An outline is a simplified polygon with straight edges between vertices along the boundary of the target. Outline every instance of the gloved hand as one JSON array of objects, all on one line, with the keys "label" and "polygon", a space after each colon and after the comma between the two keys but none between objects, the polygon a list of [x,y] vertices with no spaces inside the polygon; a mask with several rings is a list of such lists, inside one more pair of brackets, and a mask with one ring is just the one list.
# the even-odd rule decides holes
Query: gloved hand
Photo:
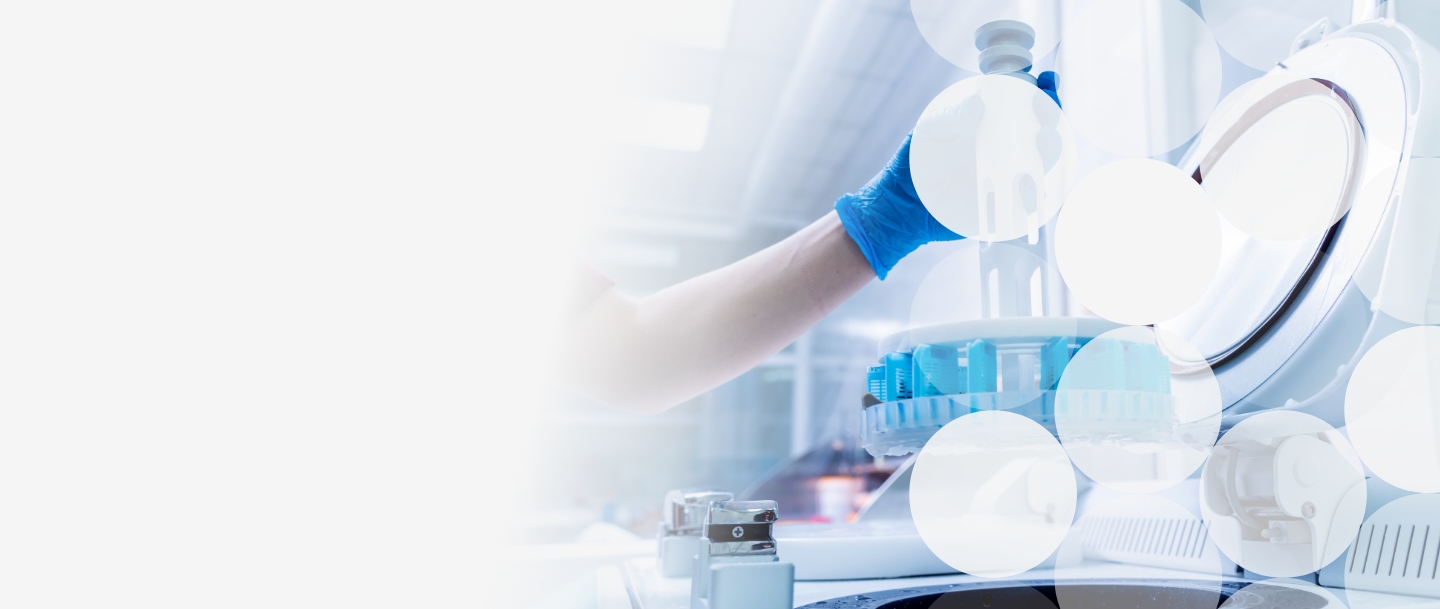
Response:
[{"label": "gloved hand", "polygon": [[883,280],[898,261],[922,245],[934,241],[946,241],[963,238],[939,223],[922,204],[915,190],[910,173],[909,151],[912,136],[908,135],[886,167],[857,192],[842,196],[835,202],[835,208],[847,232],[857,244],[879,279]]}]

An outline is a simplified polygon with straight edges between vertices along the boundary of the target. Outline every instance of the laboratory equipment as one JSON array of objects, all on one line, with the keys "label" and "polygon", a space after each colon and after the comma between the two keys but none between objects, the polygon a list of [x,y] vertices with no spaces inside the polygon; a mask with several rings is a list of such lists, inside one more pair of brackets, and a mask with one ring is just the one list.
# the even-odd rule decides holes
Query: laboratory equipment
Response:
[{"label": "laboratory equipment", "polygon": [[[856,594],[805,605],[801,609],[826,609],[839,606],[848,609],[896,609],[914,607],[941,609],[958,609],[972,607],[1013,607],[1025,609],[1055,609],[1061,606],[1053,580],[1035,579],[1008,581],[985,581],[915,586],[883,591]],[[1216,595],[1214,587],[1186,579],[1134,581],[1101,579],[1077,585],[1079,594],[1108,599],[1108,607],[1129,609],[1194,606],[1196,599],[1213,602]],[[1224,583],[1221,592],[1223,598],[1229,598],[1245,588],[1245,582],[1231,580]],[[1319,603],[1302,605],[1275,605],[1281,607],[1310,607],[1314,609],[1326,609],[1332,606]],[[1272,606],[1258,603],[1252,606]]]},{"label": "laboratory equipment", "polygon": [[[1257,238],[1233,227],[1227,228],[1221,269],[1208,292],[1187,313],[1157,325],[1196,346],[1220,385],[1226,429],[1254,414],[1277,409],[1310,413],[1334,427],[1344,426],[1344,395],[1350,374],[1369,347],[1397,330],[1425,320],[1432,292],[1433,238],[1440,230],[1430,199],[1440,186],[1440,112],[1425,91],[1440,56],[1428,38],[1440,33],[1434,7],[1410,0],[1386,2],[1379,17],[1333,31],[1325,25],[1305,31],[1294,55],[1226,99],[1178,165],[1215,196],[1313,180],[1313,168],[1304,163],[1320,152],[1309,147],[1315,140],[1296,137],[1313,116],[1332,117],[1307,128],[1332,134],[1324,144],[1342,156],[1340,178],[1329,193],[1334,222],[1317,234],[1287,242]],[[880,454],[898,455],[915,451],[942,424],[971,411],[1012,406],[1045,424],[1053,424],[1054,402],[1037,385],[1029,391],[973,392],[956,396],[891,399],[866,408],[863,431],[866,446]],[[1013,340],[1038,359],[1039,342],[1064,337],[1071,351],[1099,333],[1081,328],[1047,332],[1039,327],[914,329],[891,339],[895,343],[919,333],[909,344],[882,345],[882,352],[903,352],[920,343],[995,341],[1003,357]],[[1177,364],[1173,371],[1182,376],[1195,368]],[[1006,399],[1025,400],[1024,406],[1002,402]]]},{"label": "laboratory equipment", "polygon": [[[1348,377],[1368,348],[1399,329],[1428,322],[1435,235],[1440,233],[1440,218],[1431,199],[1440,189],[1440,118],[1431,82],[1440,66],[1440,19],[1434,6],[1412,0],[1389,0],[1375,17],[1341,28],[1319,23],[1297,39],[1294,54],[1226,99],[1177,165],[1214,195],[1266,184],[1292,184],[1305,178],[1310,150],[1295,146],[1276,125],[1303,124],[1312,110],[1331,118],[1319,126],[1343,160],[1332,194],[1334,221],[1316,234],[1292,240],[1263,239],[1227,224],[1222,266],[1211,289],[1189,312],[1157,325],[1196,346],[1221,387],[1225,430],[1267,413],[1296,411],[1341,428]],[[1305,486],[1307,464],[1336,463],[1334,445],[1316,433],[1286,427],[1254,441],[1221,442],[1199,474],[1178,486],[1198,512],[1201,503],[1226,524],[1182,530],[1128,524],[1135,547],[1160,547],[1177,539],[1193,551],[1202,536],[1242,549],[1224,556],[1220,595],[1240,606],[1262,606],[1268,594],[1282,594],[1306,607],[1342,606],[1315,590],[1343,587],[1393,600],[1369,606],[1396,606],[1406,597],[1440,598],[1428,568],[1440,562],[1440,527],[1431,508],[1382,509],[1401,494],[1380,495],[1376,479],[1343,473]],[[908,329],[880,341],[880,361],[866,371],[866,390],[876,401],[862,410],[862,443],[871,453],[896,457],[914,453],[944,424],[971,412],[1008,409],[1054,429],[1059,412],[1054,386],[1078,349],[1118,325],[1094,319],[1032,317],[971,320]],[[904,524],[909,519],[907,462],[876,490],[851,529],[815,524],[804,534],[822,541],[795,556],[795,602],[862,608],[936,605],[944,598],[970,606],[1036,592],[1054,602],[1049,563],[1009,580],[983,581],[936,566],[934,556],[904,549],[898,553],[933,561],[897,570],[889,559],[864,563],[856,557],[887,557],[899,539],[919,540]],[[1158,594],[1214,593],[1215,587],[1157,575],[1157,579],[1084,581],[1118,605],[1151,606]],[[1164,416],[1165,383],[1195,372],[1186,362],[1171,361],[1166,369],[1120,354],[1126,390],[1152,396]],[[1101,544],[1083,552],[1101,573],[1107,564],[1178,570],[1194,556],[1110,549]],[[1299,573],[1296,584],[1252,585],[1264,574],[1235,565],[1249,554],[1283,557]],[[1362,487],[1371,520],[1359,527],[1334,526],[1355,510]],[[783,556],[787,540],[781,524],[774,530]],[[993,387],[989,378],[989,344],[994,349]],[[945,388],[952,370],[964,381]],[[1338,558],[1326,560],[1338,542],[1343,548]],[[953,368],[943,348],[955,349]]]},{"label": "laboratory equipment", "polygon": [[907,399],[913,397],[914,380],[913,376],[913,357],[911,353],[894,352],[885,354],[880,361],[884,368],[882,393],[887,400]]},{"label": "laboratory equipment", "polygon": [[[875,456],[901,456],[917,452],[935,431],[956,418],[983,410],[1006,410],[1024,414],[1055,432],[1056,384],[1075,351],[1097,336],[1120,327],[1112,322],[1087,318],[1014,318],[960,321],[905,330],[881,340],[882,361],[913,359],[917,349],[927,358],[936,358],[936,348],[947,348],[945,355],[954,352],[955,361],[944,366],[966,371],[964,388],[956,381],[952,393],[896,398],[887,384],[880,388],[886,399],[862,410],[861,439],[863,446]],[[966,353],[963,365],[959,359],[960,351]],[[941,376],[944,385],[949,372]]]},{"label": "laboratory equipment", "polygon": [[704,522],[703,532],[695,559],[691,585],[691,609],[790,609],[793,605],[794,565],[779,560],[773,530],[777,515],[777,507],[774,501],[716,501],[710,503]]},{"label": "laboratory equipment", "polygon": [[[1097,599],[1097,605],[1113,609],[1143,609],[1205,606],[1218,598],[1222,600],[1221,608],[1273,607],[1279,609],[1348,609],[1343,601],[1323,588],[1303,582],[1279,579],[1256,583],[1228,578],[1217,586],[1186,579],[1157,579],[1145,580],[1099,579],[1071,585],[1069,592],[1081,598]],[[799,609],[830,609],[834,607],[849,609],[900,609],[914,607],[937,609],[959,609],[973,607],[1006,607],[1026,609],[1053,609],[1070,606],[1051,580],[1038,579],[1000,582],[972,582],[919,586],[851,595],[804,605]]]},{"label": "laboratory equipment", "polygon": [[982,74],[1020,74],[1026,76],[1033,63],[1033,58],[1030,51],[1035,41],[1034,29],[1022,22],[1013,20],[997,20],[982,25],[975,31],[975,45],[980,50],[979,65]]},{"label": "laboratory equipment", "polygon": [[[1245,190],[1258,182],[1299,181],[1304,175],[1287,175],[1288,163],[1313,151],[1267,149],[1265,160],[1258,154],[1265,142],[1298,141],[1275,129],[1319,106],[1329,108],[1328,118],[1309,127],[1332,131],[1331,145],[1345,158],[1343,176],[1331,193],[1336,221],[1320,234],[1292,241],[1267,241],[1236,232],[1227,234],[1226,259],[1213,289],[1188,313],[1161,325],[1200,347],[1213,367],[1227,406],[1224,427],[1237,429],[1247,421],[1289,411],[1311,415],[1334,427],[1344,427],[1344,398],[1351,374],[1369,348],[1393,333],[1427,319],[1419,313],[1432,288],[1433,249],[1418,242],[1432,243],[1440,220],[1432,214],[1439,145],[1432,81],[1437,64],[1435,5],[1393,0],[1382,7],[1384,17],[1329,32],[1323,23],[1296,40],[1296,53],[1221,105],[1198,142],[1180,164],[1210,191]],[[1319,583],[1341,586],[1336,576],[1325,576],[1370,549],[1354,525],[1365,487],[1356,468],[1338,466],[1335,445],[1303,429],[1290,429],[1252,443],[1221,443],[1204,469],[1205,507],[1221,514],[1211,536],[1240,562],[1259,561],[1258,571],[1318,572]],[[1386,592],[1409,593],[1401,580],[1370,580]],[[1325,475],[1303,484],[1306,468],[1328,465]],[[1349,550],[1331,561],[1335,547],[1349,543]],[[1246,137],[1270,131],[1270,138]]]},{"label": "laboratory equipment", "polygon": [[1075,139],[1059,106],[1054,72],[1031,75],[1033,31],[1022,22],[1002,20],[983,24],[976,33],[975,46],[980,49],[979,63],[984,75],[957,81],[934,97],[916,121],[911,142],[910,173],[917,195],[936,220],[964,237],[989,242],[1001,242],[1033,234],[1059,210],[1068,190],[1074,166]]},{"label": "laboratory equipment", "polygon": [[914,386],[913,397],[937,396],[962,393],[961,378],[968,378],[967,368],[959,365],[958,352],[954,347],[933,345],[918,345],[912,353],[913,365],[912,375]]},{"label": "laboratory equipment", "polygon": [[[1278,155],[1251,132],[1289,143],[1273,120],[1304,120],[1308,105],[1326,108],[1337,119],[1311,128],[1332,130],[1343,171],[1333,191],[1334,222],[1319,233],[1291,241],[1264,240],[1227,226],[1224,261],[1212,289],[1188,313],[1158,325],[1196,346],[1204,362],[1172,362],[1169,372],[1179,378],[1202,366],[1212,368],[1222,395],[1225,430],[1266,412],[1293,411],[1310,414],[1334,427],[1344,426],[1343,401],[1349,374],[1369,347],[1393,332],[1425,318],[1431,265],[1417,235],[1440,233],[1440,218],[1428,213],[1440,168],[1439,110],[1425,93],[1440,57],[1427,37],[1440,33],[1433,6],[1401,1],[1382,6],[1382,17],[1338,29],[1320,23],[1297,38],[1295,55],[1226,100],[1178,165],[1212,193],[1241,190],[1264,181],[1289,184],[1306,178],[1304,160],[1316,151],[1293,147]],[[1296,483],[1308,466],[1334,462],[1330,443],[1292,428],[1262,442],[1222,443],[1192,486],[1208,508],[1229,509],[1225,524],[1206,533],[1267,555],[1289,556],[1307,581],[1339,587],[1337,565],[1364,564],[1364,549],[1399,555],[1397,571],[1403,570],[1407,543],[1375,544],[1348,527],[1332,525],[1364,502],[1362,476],[1352,469],[1308,486]],[[1015,337],[1034,359],[1068,364],[1066,357],[1040,357],[1041,343],[1060,338],[1070,355],[1105,329],[1041,331],[1045,320],[964,321],[945,328],[917,328],[898,334],[881,345],[882,353],[901,352],[919,345],[995,342],[1002,359],[997,399],[974,393],[892,399],[865,408],[863,432],[867,449],[891,456],[915,452],[938,427],[969,412],[1012,405],[1002,402],[1007,392],[1027,402],[1012,410],[1053,426],[1056,409],[1039,380],[1032,388],[1009,387],[1003,359]],[[905,469],[861,516],[902,513]],[[1155,374],[1152,382],[1131,388],[1162,395],[1166,374]],[[1406,591],[1369,573],[1361,576],[1385,593]],[[1350,547],[1339,559],[1326,561],[1336,543]],[[1425,526],[1404,525],[1425,546]],[[1115,560],[1145,563],[1144,557],[1111,557]],[[1007,331],[1001,322],[1034,326]]]},{"label": "laboratory equipment", "polygon": [[886,380],[886,367],[882,364],[869,367],[867,374],[867,389],[869,397],[868,400],[878,403],[888,400],[885,391],[887,385]]},{"label": "laboratory equipment", "polygon": [[[1368,609],[1393,606],[1393,601],[1386,597],[1395,594],[1440,600],[1440,496],[1432,494],[1405,495],[1387,503],[1369,515],[1352,544],[1349,557],[1344,561],[1337,561],[1329,571],[1320,573],[1323,584],[1346,587],[1352,609]],[[1327,575],[1339,581],[1327,582]]]},{"label": "laboratory equipment", "polygon": [[712,502],[721,502],[733,500],[733,493],[714,489],[697,488],[673,490],[667,493],[662,508],[662,519],[657,536],[657,565],[661,575],[665,577],[690,577],[703,530],[705,518]]},{"label": "laboratory equipment", "polygon": [[1363,519],[1366,502],[1366,488],[1359,461],[1339,433],[1314,417],[1294,412],[1276,411],[1255,416],[1235,426],[1216,444],[1201,477],[1201,508],[1216,544],[1245,569],[1276,577],[1291,577],[1313,573],[1336,559],[1352,540]]},{"label": "laboratory equipment", "polygon": [[[1426,92],[1429,74],[1440,60],[1435,47],[1408,25],[1427,35],[1428,21],[1408,18],[1371,20],[1346,27],[1304,48],[1224,101],[1180,166],[1211,193],[1229,193],[1308,179],[1302,161],[1314,150],[1274,148],[1319,108],[1328,109],[1312,128],[1333,134],[1326,143],[1345,159],[1341,178],[1328,193],[1337,220],[1318,234],[1291,241],[1260,240],[1237,230],[1227,231],[1221,270],[1210,290],[1189,312],[1159,325],[1198,347],[1214,370],[1226,403],[1227,428],[1246,417],[1271,409],[1296,410],[1314,415],[1336,427],[1344,426],[1343,400],[1350,373],[1371,345],[1408,324],[1395,317],[1379,296],[1382,291],[1403,300],[1409,286],[1429,286],[1429,261],[1416,268],[1417,250],[1408,235],[1437,229],[1437,220],[1419,212],[1430,207],[1440,139],[1433,126],[1440,113]],[[1415,15],[1420,3],[1390,2],[1391,15]],[[1247,137],[1252,131],[1268,137]]]},{"label": "laboratory equipment", "polygon": [[787,519],[777,522],[774,529],[780,560],[794,564],[797,581],[829,581],[955,573],[927,548],[908,513],[891,516],[873,516],[860,523],[857,519],[868,504],[866,498],[884,494],[898,468],[908,466],[901,460],[875,461],[851,440],[817,447],[780,468],[777,472],[737,495],[742,498],[774,498]]},{"label": "laboratory equipment", "polygon": [[979,66],[982,74],[1000,74],[1019,78],[1035,85],[1059,106],[1060,102],[1056,89],[1056,74],[1052,71],[1046,71],[1036,75],[1029,74],[1034,64],[1032,51],[1036,37],[1034,29],[1024,22],[1013,20],[995,20],[980,26],[975,33],[975,46],[979,51]]}]

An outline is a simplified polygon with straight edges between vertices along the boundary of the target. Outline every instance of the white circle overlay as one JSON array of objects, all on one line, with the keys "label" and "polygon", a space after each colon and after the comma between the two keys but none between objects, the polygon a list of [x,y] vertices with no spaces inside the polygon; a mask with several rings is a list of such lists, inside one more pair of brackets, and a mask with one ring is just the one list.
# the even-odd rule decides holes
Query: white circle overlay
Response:
[{"label": "white circle overlay", "polygon": [[1221,63],[1219,48],[1204,21],[1180,0],[1096,0],[1067,22],[1057,59],[1058,93],[1065,111],[1079,135],[1107,151],[1121,156],[1150,157],[1173,150],[1190,140],[1204,126],[1221,95]]},{"label": "white circle overlay", "polygon": [[1348,606],[1326,588],[1301,580],[1285,578],[1274,578],[1250,584],[1231,595],[1224,604],[1220,605],[1220,609],[1257,609],[1344,608]]},{"label": "white circle overlay", "polygon": [[1203,189],[1192,179],[1171,165],[1149,159],[1129,159],[1109,163],[1090,173],[1072,191],[1058,218],[1055,240],[1057,266],[1069,288],[1086,308],[1105,318],[1122,324],[1141,325],[1166,321],[1186,311],[1207,291],[1220,264],[1222,239],[1220,219]]},{"label": "white circle overlay", "polygon": [[1348,435],[1360,457],[1373,473],[1392,485],[1413,492],[1440,492],[1440,327],[1418,326],[1400,330],[1381,340],[1368,350],[1357,365],[1350,379],[1345,396],[1345,415]]},{"label": "white circle overlay", "polygon": [[[1437,566],[1440,562],[1440,496],[1432,494],[1418,494],[1399,497],[1376,510],[1360,528],[1354,546],[1343,567],[1350,609],[1382,609],[1396,607],[1396,595],[1433,596],[1436,589]],[[1386,593],[1370,591],[1389,589]]]},{"label": "white circle overlay", "polygon": [[1074,472],[1059,442],[1041,425],[1023,416],[1005,411],[983,411],[968,414],[945,425],[928,441],[915,461],[910,490],[911,512],[922,540],[943,562],[963,572],[986,578],[1011,576],[1033,568],[1050,556],[1066,537],[1076,509],[1077,487]]},{"label": "white circle overlay", "polygon": [[1076,154],[1073,133],[1066,118],[1054,101],[1037,87],[1018,78],[999,74],[968,78],[948,87],[930,102],[915,125],[910,150],[911,176],[921,201],[936,219],[955,233],[980,241],[1006,241],[1033,233],[1048,222],[1060,208],[1073,178]]},{"label": "white circle overlay", "polygon": [[[1058,271],[1044,259],[1024,247],[1002,243],[985,243],[966,239],[952,243],[953,251],[929,270],[916,291],[911,307],[909,327],[913,329],[958,322],[1024,317],[1043,318],[1059,290]],[[914,383],[916,388],[931,386],[945,395],[965,392],[967,385],[964,377],[956,376],[957,367],[946,364],[934,369],[924,362],[948,358],[969,361],[966,346],[927,346],[923,340],[915,343]],[[1006,383],[1005,390],[995,396],[997,406],[1006,409],[1018,407],[1040,397],[1042,386],[1022,381],[1012,384]],[[1016,371],[1022,380],[1039,365],[1035,354],[996,353],[996,364],[1001,372],[1007,368],[1007,360],[1017,365]]]},{"label": "white circle overlay", "polygon": [[1216,40],[1232,57],[1253,68],[1267,71],[1292,54],[1292,45],[1298,36],[1326,17],[1339,26],[1350,24],[1353,1],[1349,0],[1200,0],[1201,11]]},{"label": "white circle overlay", "polygon": [[[1392,196],[1394,220],[1387,219],[1381,226],[1353,277],[1355,284],[1371,303],[1371,307],[1405,323],[1420,325],[1440,324],[1440,308],[1431,304],[1440,301],[1440,240],[1435,239],[1433,228],[1437,219],[1436,206],[1412,199],[1402,204],[1402,197],[1397,194],[1400,184],[1394,184],[1395,170],[1400,166],[1391,162],[1368,181],[1359,194],[1361,198]],[[1433,173],[1411,169],[1404,179],[1404,191],[1428,192],[1440,187]]]},{"label": "white circle overlay", "polygon": [[955,250],[929,270],[917,289],[911,307],[908,327],[913,328],[953,322],[1002,317],[1042,317],[1046,315],[1048,278],[1058,276],[1058,271],[1050,263],[1031,251],[1018,246],[963,240],[954,245]]},{"label": "white circle overlay", "polygon": [[1248,235],[1271,241],[1294,241],[1309,238],[1327,229],[1348,211],[1351,198],[1344,196],[1353,143],[1350,139],[1354,120],[1340,101],[1327,97],[1307,95],[1275,107],[1243,132],[1204,174],[1202,184],[1219,213],[1231,224]]},{"label": "white circle overlay", "polygon": [[1200,510],[1217,547],[1242,568],[1270,577],[1294,577],[1313,572],[1337,559],[1351,543],[1364,517],[1367,494],[1363,467],[1346,438],[1322,420],[1302,412],[1270,410],[1237,422],[1217,443],[1201,475]]},{"label": "white circle overlay", "polygon": [[1190,476],[1204,462],[1219,433],[1222,398],[1217,380],[1200,352],[1180,338],[1164,330],[1143,326],[1132,326],[1111,330],[1089,341],[1071,359],[1059,381],[1055,397],[1055,418],[1058,437],[1075,465],[1091,479],[1113,490],[1136,493],[1156,492],[1171,487]]},{"label": "white circle overlay", "polygon": [[1141,579],[1154,577],[1156,565],[1170,567],[1169,578],[1190,580],[1201,587],[1213,587],[1213,594],[1176,595],[1171,602],[1183,599],[1183,604],[1167,606],[1179,609],[1213,609],[1219,604],[1222,566],[1219,552],[1210,541],[1201,520],[1179,504],[1160,496],[1138,494],[1118,496],[1087,509],[1072,528],[1058,552],[1054,574],[1056,598],[1060,609],[1103,609],[1115,606],[1114,594],[1107,588],[1093,585],[1094,579],[1129,578]]},{"label": "white circle overlay", "polygon": [[916,25],[926,42],[940,55],[952,64],[972,72],[979,72],[979,50],[976,45],[975,33],[978,28],[993,21],[1010,20],[1023,22],[1034,30],[1035,40],[1030,52],[1034,58],[1040,58],[1050,53],[1059,41],[1060,25],[1058,8],[1060,4],[1070,5],[1074,0],[1008,0],[1004,2],[937,0],[910,0],[910,6]]}]

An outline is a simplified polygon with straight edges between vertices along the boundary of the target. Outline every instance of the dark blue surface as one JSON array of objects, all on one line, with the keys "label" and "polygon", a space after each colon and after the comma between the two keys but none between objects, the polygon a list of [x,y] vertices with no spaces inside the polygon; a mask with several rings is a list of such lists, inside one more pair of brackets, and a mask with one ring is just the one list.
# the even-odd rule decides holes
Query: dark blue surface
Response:
[{"label": "dark blue surface", "polygon": [[[1050,580],[989,581],[933,586],[904,588],[837,598],[804,605],[801,609],[978,609],[1054,609],[1059,606],[1056,598],[1054,582]],[[1213,609],[1252,581],[1229,579],[1217,583],[1192,580],[1109,579],[1065,583],[1067,597],[1088,598],[1084,606],[1110,609]],[[1325,599],[1299,590],[1268,588],[1267,593],[1285,594],[1286,599],[1258,599],[1262,605],[1271,606],[1266,600],[1284,600],[1275,606],[1297,609],[1324,607]]]}]

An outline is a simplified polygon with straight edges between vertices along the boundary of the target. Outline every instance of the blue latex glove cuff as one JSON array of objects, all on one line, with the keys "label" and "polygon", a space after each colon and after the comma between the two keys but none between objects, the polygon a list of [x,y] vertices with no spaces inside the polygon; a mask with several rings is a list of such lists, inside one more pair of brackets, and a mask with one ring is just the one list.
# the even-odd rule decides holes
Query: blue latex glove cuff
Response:
[{"label": "blue latex glove cuff", "polygon": [[1063,107],[1058,96],[1058,84],[1056,72],[1051,71],[1046,71],[1041,73],[1036,77],[1037,81],[1037,86],[1051,98],[1056,103],[1057,107]]},{"label": "blue latex glove cuff", "polygon": [[843,225],[874,270],[878,278],[883,280],[898,261],[925,243],[963,238],[938,223],[920,201],[910,176],[909,151],[911,137],[908,135],[887,166],[859,191],[842,196],[835,202],[835,208]]}]

